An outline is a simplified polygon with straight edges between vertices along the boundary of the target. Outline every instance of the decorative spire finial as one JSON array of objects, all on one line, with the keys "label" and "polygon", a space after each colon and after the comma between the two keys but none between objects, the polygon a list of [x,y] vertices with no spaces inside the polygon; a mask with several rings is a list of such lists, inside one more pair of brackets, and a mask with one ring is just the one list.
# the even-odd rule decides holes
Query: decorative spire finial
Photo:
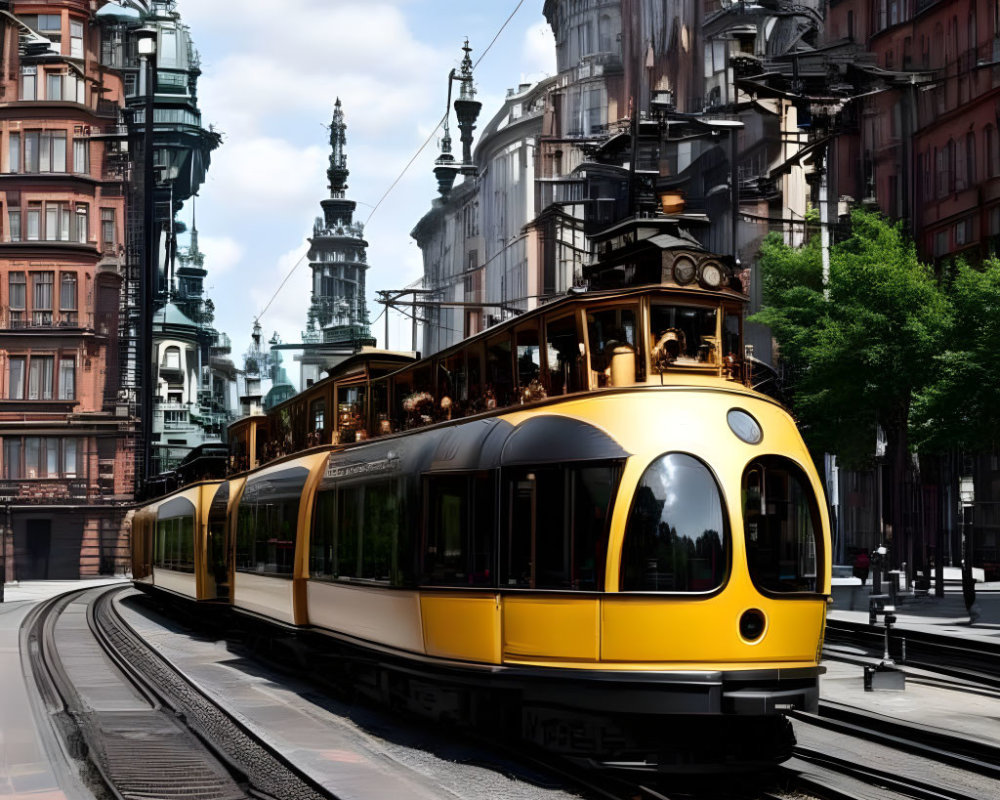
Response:
[{"label": "decorative spire finial", "polygon": [[347,188],[346,180],[349,174],[347,167],[345,148],[346,142],[346,126],[340,100],[337,96],[330,129],[330,142],[332,151],[329,162],[328,175],[331,197],[340,198],[344,197]]}]

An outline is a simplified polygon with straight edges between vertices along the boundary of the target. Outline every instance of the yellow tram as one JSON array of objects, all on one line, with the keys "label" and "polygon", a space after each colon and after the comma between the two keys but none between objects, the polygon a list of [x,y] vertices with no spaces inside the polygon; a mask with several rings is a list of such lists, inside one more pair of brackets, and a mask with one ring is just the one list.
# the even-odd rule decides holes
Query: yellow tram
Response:
[{"label": "yellow tram", "polygon": [[235,423],[233,441],[249,443],[240,430],[252,424],[259,464],[224,481],[195,484],[147,505],[135,516],[135,582],[203,601],[225,601],[241,619],[266,621],[275,636],[304,635],[333,655],[326,664],[393,704],[447,718],[493,720],[556,750],[619,766],[725,765],[780,760],[791,753],[785,709],[815,709],[830,572],[830,535],[820,479],[790,415],[776,401],[753,390],[742,341],[743,295],[729,265],[708,253],[675,251],[661,281],[569,295],[417,362],[375,350],[361,353],[263,418]]}]

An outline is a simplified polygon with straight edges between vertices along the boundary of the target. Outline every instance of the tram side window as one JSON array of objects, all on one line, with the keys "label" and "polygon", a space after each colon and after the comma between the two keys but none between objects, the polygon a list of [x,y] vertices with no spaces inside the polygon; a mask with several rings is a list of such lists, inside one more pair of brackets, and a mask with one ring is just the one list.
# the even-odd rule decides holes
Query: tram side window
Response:
[{"label": "tram side window", "polygon": [[427,478],[425,489],[427,499],[422,574],[422,585],[473,586],[495,586],[493,565],[494,539],[494,479],[489,473],[476,475],[436,476]]},{"label": "tram side window", "polygon": [[358,580],[373,581],[399,586],[413,581],[411,524],[407,510],[404,480],[396,478],[361,483],[322,490],[316,496],[310,556],[310,577],[331,580]]},{"label": "tram side window", "polygon": [[516,347],[517,382],[521,394],[520,400],[525,401],[541,399],[545,395],[540,383],[541,369],[541,363],[539,335],[536,327],[519,330],[515,335]]},{"label": "tram side window", "polygon": [[805,474],[794,464],[786,459],[775,456],[757,459],[747,467],[743,477],[744,519],[747,556],[751,578],[758,589],[769,593],[819,592],[822,588],[819,583],[819,564],[822,551],[818,506]]},{"label": "tram side window", "polygon": [[702,462],[686,454],[670,453],[655,460],[645,471],[638,485],[626,526],[621,565],[621,591],[706,592],[720,588],[728,572],[730,543],[720,491],[711,473]]},{"label": "tram side window", "polygon": [[372,412],[372,421],[373,431],[375,435],[387,434],[393,431],[389,404],[388,381],[384,379],[372,383],[371,388]]},{"label": "tram side window", "polygon": [[294,571],[294,559],[300,498],[308,472],[305,467],[293,467],[282,471],[263,475],[251,480],[244,491],[238,510],[235,567],[236,571],[291,577]]},{"label": "tram side window", "polygon": [[[597,386],[609,386],[612,361],[616,348],[631,347],[634,353],[637,346],[637,331],[635,310],[631,308],[611,308],[590,312],[587,316],[587,323],[590,352],[590,367],[596,374]],[[641,370],[640,359],[635,359],[635,380],[639,380]]]},{"label": "tram side window", "polygon": [[501,541],[501,586],[513,588],[602,591],[612,502],[621,474],[621,464],[614,463],[578,464],[511,469],[505,476],[506,523]]},{"label": "tram side window", "polygon": [[194,571],[194,521],[192,517],[185,516],[158,520],[156,529],[157,541],[157,557],[155,567],[189,573]]},{"label": "tram side window", "polygon": [[580,391],[586,387],[581,380],[580,369],[582,358],[581,341],[574,316],[567,316],[560,319],[546,322],[546,351],[551,395],[557,395]]},{"label": "tram side window", "polygon": [[487,408],[509,406],[513,401],[514,379],[512,369],[512,354],[510,337],[505,335],[489,342],[486,351],[486,386],[484,394]]}]

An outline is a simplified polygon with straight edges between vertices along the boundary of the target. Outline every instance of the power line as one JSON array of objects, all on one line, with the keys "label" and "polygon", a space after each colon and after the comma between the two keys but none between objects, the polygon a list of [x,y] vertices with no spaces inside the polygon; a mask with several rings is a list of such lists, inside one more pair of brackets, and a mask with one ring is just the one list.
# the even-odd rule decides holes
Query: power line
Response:
[{"label": "power line", "polygon": [[254,318],[254,322],[257,323],[267,310],[276,298],[278,294],[294,273],[297,268],[305,259],[308,254],[308,249],[293,266],[271,297],[261,312]]},{"label": "power line", "polygon": [[[446,112],[432,130],[428,136],[405,166],[397,177],[372,208],[371,212],[365,222],[366,226],[386,198],[396,186],[426,147],[443,124],[448,116],[448,112]],[[520,0],[511,13],[500,27],[488,45],[473,65],[473,70],[479,65],[526,0]],[[254,321],[258,323],[297,268],[307,256],[306,252],[295,264],[272,295],[262,311],[256,316]]]},{"label": "power line", "polygon": [[[443,124],[448,116],[450,109],[442,117],[418,149],[383,195],[378,200],[366,221],[366,226],[386,198],[404,176],[408,170],[423,151]],[[498,30],[488,45],[473,65],[473,70],[478,66],[523,4],[525,0],[519,0],[514,9]]]}]

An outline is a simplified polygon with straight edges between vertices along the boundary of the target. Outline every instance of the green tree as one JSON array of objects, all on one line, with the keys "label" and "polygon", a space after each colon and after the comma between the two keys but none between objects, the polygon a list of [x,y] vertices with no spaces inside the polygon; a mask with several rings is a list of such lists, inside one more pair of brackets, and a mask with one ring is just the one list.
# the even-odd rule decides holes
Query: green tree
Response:
[{"label": "green tree", "polygon": [[915,399],[911,420],[914,441],[922,452],[943,452],[956,448],[969,452],[982,451],[1000,439],[1000,405],[996,402],[1000,391],[1000,261],[993,257],[976,269],[962,262],[958,263],[948,284],[948,293],[953,312],[946,345],[934,358],[934,379],[920,391]]},{"label": "green tree", "polygon": [[851,235],[831,248],[829,285],[824,296],[818,236],[801,249],[789,248],[776,234],[766,239],[761,251],[765,308],[751,319],[770,326],[784,366],[790,402],[813,453],[834,452],[848,467],[869,464],[874,454],[877,424],[883,428],[887,442],[888,494],[885,518],[900,532],[902,490],[909,461],[909,417],[915,396],[930,385],[950,323],[950,304],[931,268],[918,260],[914,244],[897,225],[877,214],[858,210],[851,216]]}]

